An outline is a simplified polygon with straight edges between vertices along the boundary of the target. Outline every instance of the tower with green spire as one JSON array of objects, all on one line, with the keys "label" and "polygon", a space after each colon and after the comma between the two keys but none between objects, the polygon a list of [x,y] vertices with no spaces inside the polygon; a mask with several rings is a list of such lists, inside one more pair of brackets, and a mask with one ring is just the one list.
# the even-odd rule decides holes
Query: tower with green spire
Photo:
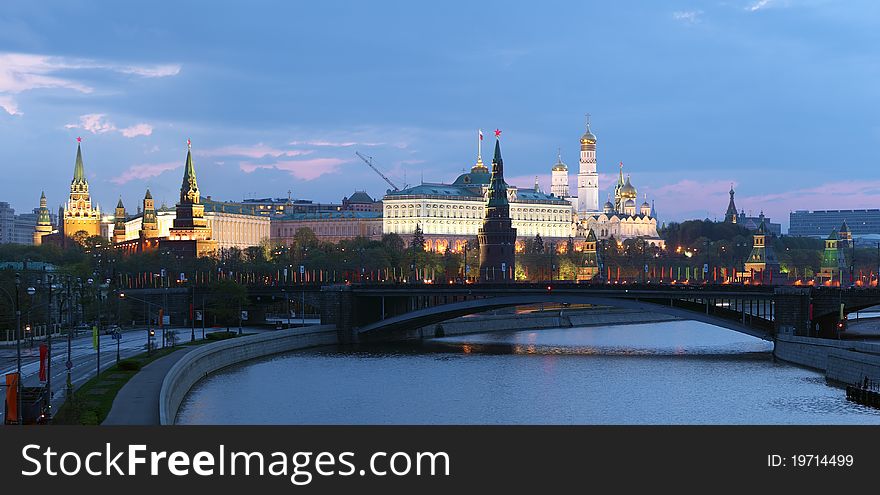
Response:
[{"label": "tower with green spire", "polygon": [[744,270],[747,277],[754,277],[754,282],[769,283],[772,281],[781,282],[780,278],[781,272],[780,265],[773,249],[772,243],[768,243],[768,236],[763,215],[762,214],[759,226],[753,234],[753,247],[748,259],[744,264]]},{"label": "tower with green spire", "polygon": [[169,237],[165,241],[165,245],[169,250],[179,252],[180,254],[199,257],[209,255],[216,251],[217,243],[213,239],[212,230],[204,216],[204,206],[200,200],[200,192],[198,186],[192,157],[191,142],[187,139],[187,153],[180,193],[179,201],[176,205],[176,215],[169,233]]},{"label": "tower with green spire", "polygon": [[43,236],[47,235],[52,233],[53,228],[51,223],[51,219],[49,211],[47,207],[47,200],[44,192],[42,192],[39,204],[40,204],[37,220],[34,230],[33,239],[34,245],[41,245]]},{"label": "tower with green spire", "polygon": [[150,239],[154,239],[159,237],[159,228],[153,198],[149,189],[147,189],[143,202],[143,213],[141,221],[141,227],[139,234],[141,240]]},{"label": "tower with green spire", "polygon": [[69,198],[63,214],[63,231],[66,236],[72,237],[83,231],[86,236],[93,236],[100,235],[100,209],[92,206],[89,189],[89,185],[85,175],[81,147],[81,138],[77,138],[78,143],[75,164],[74,175],[71,182]]},{"label": "tower with green spire", "polygon": [[488,198],[483,225],[478,231],[478,238],[480,253],[480,275],[481,281],[512,281],[515,268],[515,253],[516,229],[512,227],[510,216],[510,207],[507,195],[507,185],[504,179],[503,170],[503,163],[500,147],[500,131],[496,131],[496,138],[491,177],[487,193]]},{"label": "tower with green spire", "polygon": [[591,227],[583,244],[583,251],[585,258],[584,264],[578,270],[578,280],[592,280],[597,277],[601,276],[600,263],[597,247],[597,237]]},{"label": "tower with green spire", "polygon": [[126,212],[121,197],[120,197],[116,206],[114,218],[113,241],[115,243],[120,243],[126,241]]}]

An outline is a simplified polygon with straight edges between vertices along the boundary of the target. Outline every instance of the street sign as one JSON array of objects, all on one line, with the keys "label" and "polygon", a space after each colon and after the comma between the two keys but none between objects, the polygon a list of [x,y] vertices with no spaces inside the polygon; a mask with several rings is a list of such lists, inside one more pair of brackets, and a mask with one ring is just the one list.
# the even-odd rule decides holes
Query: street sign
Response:
[{"label": "street sign", "polygon": [[195,311],[195,320],[197,321],[201,321],[202,319],[202,312],[200,311]]},{"label": "street sign", "polygon": [[644,272],[647,273],[648,273],[649,269],[648,264],[645,264],[644,267]]},{"label": "street sign", "polygon": [[73,364],[71,360],[67,360],[66,363],[66,369],[71,370],[73,366]]},{"label": "street sign", "polygon": [[304,274],[305,273],[305,269],[304,265],[300,265],[299,268],[299,272],[300,274]]},{"label": "street sign", "polygon": [[709,266],[708,264],[704,264],[703,267],[703,273],[707,273],[709,270]]},{"label": "street sign", "polygon": [[246,310],[242,310],[241,313],[241,319],[244,320],[248,320],[248,311]]}]

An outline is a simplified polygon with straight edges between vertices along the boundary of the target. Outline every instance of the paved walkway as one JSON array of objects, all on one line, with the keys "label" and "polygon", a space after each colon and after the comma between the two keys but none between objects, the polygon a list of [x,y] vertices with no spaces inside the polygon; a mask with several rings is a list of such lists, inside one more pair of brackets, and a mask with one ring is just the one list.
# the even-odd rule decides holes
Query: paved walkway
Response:
[{"label": "paved walkway", "polygon": [[173,365],[193,348],[181,349],[148,364],[132,377],[120,390],[114,400],[111,409],[102,425],[159,425],[159,396],[162,383],[167,373]]}]

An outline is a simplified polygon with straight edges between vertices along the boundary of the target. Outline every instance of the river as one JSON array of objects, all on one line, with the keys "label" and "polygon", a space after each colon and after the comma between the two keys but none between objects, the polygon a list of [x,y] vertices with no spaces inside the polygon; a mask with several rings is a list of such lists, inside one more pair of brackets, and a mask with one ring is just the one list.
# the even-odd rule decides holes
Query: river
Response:
[{"label": "river", "polygon": [[880,424],[880,411],[846,402],[843,390],[826,384],[823,374],[772,360],[772,343],[694,321],[676,322],[492,333],[435,339],[424,343],[307,349],[247,362],[216,373],[196,385],[181,406],[177,424],[717,424]]}]

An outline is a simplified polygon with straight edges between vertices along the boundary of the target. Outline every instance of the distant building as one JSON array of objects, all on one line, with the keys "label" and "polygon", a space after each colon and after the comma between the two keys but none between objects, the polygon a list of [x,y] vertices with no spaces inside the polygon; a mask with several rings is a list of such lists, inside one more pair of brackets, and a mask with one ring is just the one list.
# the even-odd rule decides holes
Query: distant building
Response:
[{"label": "distant building", "polygon": [[[40,208],[34,209],[32,213],[15,214],[15,210],[6,202],[0,202],[0,243],[35,244],[35,231],[40,215]],[[48,209],[45,212],[45,220],[49,230],[43,229],[46,233],[51,233],[53,219],[57,222],[57,216],[48,214]],[[41,200],[41,204],[45,207],[45,195]]]},{"label": "distant building", "polygon": [[319,240],[327,242],[337,242],[362,237],[374,240],[380,240],[383,234],[383,221],[381,212],[365,211],[324,211],[311,213],[296,213],[280,217],[273,217],[271,224],[271,237],[273,241],[278,241],[288,244],[292,242],[297,230],[304,228],[310,229]]},{"label": "distant building", "polygon": [[364,191],[356,191],[349,197],[342,198],[342,211],[359,211],[382,212],[382,202],[375,200]]},{"label": "distant building", "polygon": [[143,202],[143,210],[135,216],[127,217],[121,198],[117,205],[115,217],[107,223],[110,227],[107,234],[113,239],[115,247],[127,253],[158,251],[189,257],[216,256],[220,250],[235,248],[242,249],[257,246],[270,235],[270,216],[259,213],[256,207],[239,204],[202,200],[197,180],[189,143],[178,203],[173,208],[163,207],[156,209],[151,193],[147,189]]},{"label": "distant building", "polygon": [[[482,161],[480,148],[478,148],[477,160],[469,172],[459,175],[451,184],[441,183],[425,183],[399,190],[388,192],[383,199],[383,233],[396,233],[409,240],[418,227],[424,235],[426,250],[441,252],[448,248],[454,252],[459,252],[467,241],[474,239],[483,223],[489,198],[491,172]],[[538,234],[545,239],[568,239],[573,232],[572,206],[569,201],[543,192],[537,183],[533,188],[509,185],[505,187],[513,227],[521,238],[516,247],[520,249],[525,239],[529,239]]]},{"label": "distant building", "polygon": [[838,228],[842,223],[846,222],[856,243],[863,242],[875,242],[880,240],[880,209],[857,209],[853,210],[817,210],[813,211],[799,210],[790,213],[790,220],[789,235],[802,237],[825,238],[829,232]]},{"label": "distant building", "polygon": [[[270,218],[249,207],[239,205],[234,207],[227,203],[204,201],[204,216],[208,226],[212,231],[219,250],[234,248],[241,249],[260,245],[262,241],[270,237]],[[126,218],[124,225],[125,231],[124,240],[130,251],[158,249],[159,239],[169,237],[177,213],[176,208],[167,207],[156,209],[149,191],[147,191],[142,212]]]},{"label": "distant building", "polygon": [[781,237],[782,233],[781,224],[777,223],[772,223],[770,218],[765,216],[763,211],[757,216],[748,216],[743,209],[738,214],[734,198],[735,193],[732,183],[729,192],[730,197],[728,206],[725,215],[724,222],[729,223],[738,224],[747,229],[754,232],[763,222],[766,233]]},{"label": "distant building", "polygon": [[13,243],[15,239],[15,210],[6,202],[0,202],[0,243]]},{"label": "distant building", "polygon": [[[342,211],[342,205],[338,203],[316,203],[310,200],[298,199],[289,198],[259,198],[245,199],[239,203],[233,202],[227,202],[227,204],[234,205],[239,205],[247,207],[252,207],[260,214],[271,216],[278,216],[296,213],[312,213],[320,211]],[[209,195],[206,200],[212,200]]]}]

